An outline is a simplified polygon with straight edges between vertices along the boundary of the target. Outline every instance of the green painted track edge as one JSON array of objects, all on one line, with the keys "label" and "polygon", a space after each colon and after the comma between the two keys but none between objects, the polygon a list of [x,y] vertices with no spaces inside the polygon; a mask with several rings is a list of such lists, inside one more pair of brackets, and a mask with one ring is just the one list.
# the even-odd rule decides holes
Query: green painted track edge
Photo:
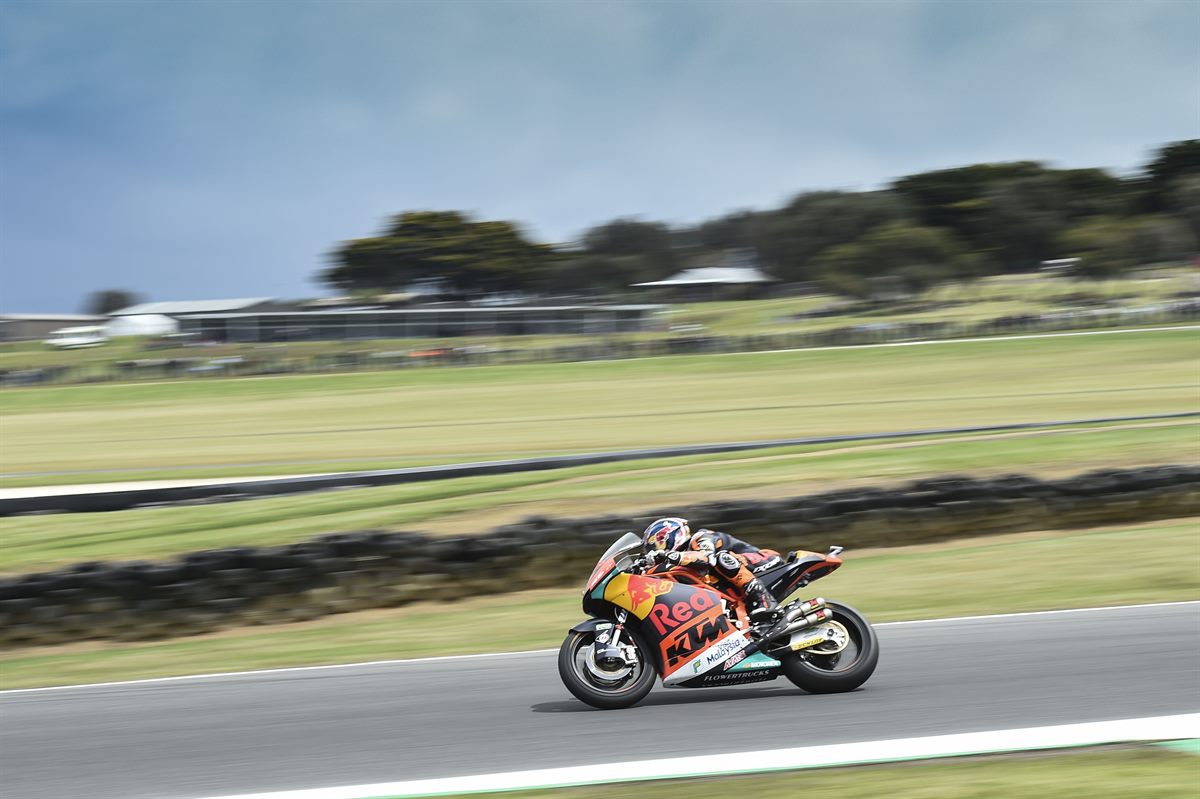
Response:
[{"label": "green painted track edge", "polygon": [[1189,754],[1200,756],[1200,739],[1184,739],[1180,740],[1156,742],[1153,745],[1174,751]]}]

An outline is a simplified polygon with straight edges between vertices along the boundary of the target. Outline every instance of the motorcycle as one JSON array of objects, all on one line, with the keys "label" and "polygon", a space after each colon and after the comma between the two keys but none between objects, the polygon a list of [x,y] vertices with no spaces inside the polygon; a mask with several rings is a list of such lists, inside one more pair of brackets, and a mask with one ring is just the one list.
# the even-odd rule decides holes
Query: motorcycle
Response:
[{"label": "motorcycle", "polygon": [[[559,650],[558,669],[563,683],[576,698],[598,709],[615,709],[633,706],[649,693],[657,676],[665,687],[718,687],[772,680],[782,675],[809,693],[847,692],[861,686],[874,672],[879,656],[879,643],[868,621],[851,606],[819,598],[792,601],[781,606],[781,618],[766,630],[753,629],[741,600],[723,590],[714,578],[683,567],[647,572],[649,564],[640,557],[641,538],[626,532],[601,556],[583,592],[582,609],[590,618],[572,627]],[[803,550],[749,564],[761,582],[781,603],[799,589],[839,568],[842,548],[834,546],[824,555]]]}]

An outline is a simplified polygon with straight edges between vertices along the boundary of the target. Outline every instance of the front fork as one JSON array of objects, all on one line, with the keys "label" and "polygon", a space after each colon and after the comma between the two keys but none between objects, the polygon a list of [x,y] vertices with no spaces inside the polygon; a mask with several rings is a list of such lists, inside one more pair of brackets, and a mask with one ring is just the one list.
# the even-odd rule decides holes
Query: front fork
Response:
[{"label": "front fork", "polygon": [[597,663],[606,661],[610,662],[619,661],[624,665],[631,665],[628,655],[621,643],[624,624],[627,618],[627,610],[619,609],[617,613],[617,624],[609,631],[604,631],[597,635],[593,644]]}]

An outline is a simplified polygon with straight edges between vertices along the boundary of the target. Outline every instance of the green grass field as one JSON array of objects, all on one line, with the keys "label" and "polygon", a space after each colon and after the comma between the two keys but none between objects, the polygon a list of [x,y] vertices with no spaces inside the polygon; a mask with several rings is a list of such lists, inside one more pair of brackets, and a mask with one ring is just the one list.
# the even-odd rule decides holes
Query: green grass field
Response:
[{"label": "green grass field", "polygon": [[896,483],[934,474],[965,473],[980,475],[1015,472],[1065,476],[1093,468],[1196,461],[1200,421],[1052,429],[1033,433],[982,435],[813,447],[641,461],[254,500],[240,503],[0,519],[0,573],[30,571],[87,560],[161,558],[196,549],[288,542],[336,530],[373,529],[415,529],[433,533],[475,534],[528,515],[574,516],[620,512],[669,511],[717,498],[800,496],[837,486]]},{"label": "green grass field", "polygon": [[[845,553],[846,565],[807,591],[848,602],[877,622],[990,613],[1200,599],[1200,556],[1197,552],[1198,518],[1090,530],[1014,534],[927,545]],[[171,641],[138,643],[94,642],[0,653],[0,686],[14,688],[250,669],[557,647],[570,626],[581,618],[578,587],[482,597],[451,604],[419,605],[354,613],[276,627],[250,627]],[[815,547],[829,542],[807,542]]]},{"label": "green grass field", "polygon": [[[1197,410],[1198,405],[1197,336],[1193,331],[1155,331],[1104,336],[937,344],[926,346],[663,358],[649,360],[246,379],[13,389],[0,393],[0,434],[3,472],[8,475],[87,470],[160,470],[163,478],[221,467],[259,474],[281,473],[281,462],[323,471],[334,461],[380,459],[409,464],[602,449]],[[96,475],[75,475],[80,482],[96,482]]]},{"label": "green grass field", "polygon": [[825,799],[886,796],[890,799],[1044,799],[1051,797],[1067,799],[1195,799],[1200,771],[1200,762],[1195,755],[1147,747],[1131,747],[1123,749],[1088,750],[933,761],[915,763],[783,772],[766,775],[634,783],[495,793],[496,799],[609,799],[615,796],[636,796],[642,799],[706,799],[710,797],[751,796],[757,799],[793,799],[798,796]]}]

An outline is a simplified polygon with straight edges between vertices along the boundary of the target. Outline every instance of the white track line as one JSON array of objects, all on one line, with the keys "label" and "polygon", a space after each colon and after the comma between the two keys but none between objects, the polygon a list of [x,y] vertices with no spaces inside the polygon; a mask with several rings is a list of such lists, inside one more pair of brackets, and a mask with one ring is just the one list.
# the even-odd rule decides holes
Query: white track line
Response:
[{"label": "white track line", "polygon": [[1200,714],[1178,715],[967,733],[726,754],[683,757],[456,777],[223,796],[210,799],[362,799],[369,797],[393,799],[450,794],[521,790],[607,783],[699,777],[888,762],[1004,752],[1042,750],[1137,741],[1158,741],[1200,738]]},{"label": "white track line", "polygon": [[[555,648],[534,650],[371,661],[349,663],[185,675],[85,684],[2,690],[0,696],[37,692],[60,691],[198,680],[221,679],[273,674],[341,670],[364,667],[403,665],[490,658],[515,657],[556,652]],[[912,625],[950,623],[969,621],[1005,619],[1027,617],[1148,609],[1166,607],[1200,605],[1200,600],[1181,601],[1009,613],[899,621],[874,624],[875,628]]]}]

